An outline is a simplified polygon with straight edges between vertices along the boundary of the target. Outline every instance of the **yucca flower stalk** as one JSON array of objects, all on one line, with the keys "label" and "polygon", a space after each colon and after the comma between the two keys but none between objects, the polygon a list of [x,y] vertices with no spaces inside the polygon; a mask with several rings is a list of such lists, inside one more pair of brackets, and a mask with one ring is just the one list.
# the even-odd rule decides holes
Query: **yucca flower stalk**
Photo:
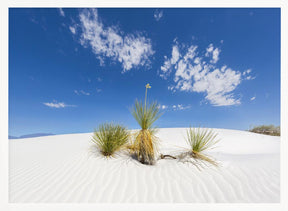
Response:
[{"label": "yucca flower stalk", "polygon": [[136,137],[132,147],[131,148],[136,155],[139,161],[144,164],[154,164],[157,147],[157,142],[158,140],[155,134],[157,130],[153,125],[156,120],[161,116],[160,109],[157,102],[150,103],[152,104],[147,103],[147,92],[151,87],[149,83],[144,87],[146,87],[145,94],[145,99],[144,104],[136,99],[135,104],[132,110],[132,114],[142,129],[136,134]]},{"label": "yucca flower stalk", "polygon": [[150,83],[146,84],[145,88],[146,86],[145,95],[145,104],[144,108],[146,109],[146,105],[147,95],[147,90],[151,88],[150,84],[148,84]]}]

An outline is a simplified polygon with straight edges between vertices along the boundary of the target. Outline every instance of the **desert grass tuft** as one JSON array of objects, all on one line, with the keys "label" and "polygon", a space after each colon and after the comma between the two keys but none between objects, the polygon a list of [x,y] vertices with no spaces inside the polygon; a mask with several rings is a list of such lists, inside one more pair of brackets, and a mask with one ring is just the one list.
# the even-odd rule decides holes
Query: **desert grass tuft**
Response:
[{"label": "desert grass tuft", "polygon": [[191,157],[205,161],[217,166],[217,162],[212,159],[208,156],[202,153],[205,151],[209,149],[212,149],[219,140],[216,140],[217,136],[217,132],[216,134],[212,129],[202,128],[192,128],[190,127],[187,131],[187,135],[186,142],[190,145],[190,149],[189,153]]},{"label": "desert grass tuft", "polygon": [[100,151],[103,155],[108,157],[112,156],[115,152],[119,150],[127,144],[129,139],[129,133],[127,129],[124,126],[116,124],[110,123],[106,123],[99,125],[97,129],[94,133],[92,139],[92,140],[96,145]]},{"label": "desert grass tuft", "polygon": [[133,152],[136,154],[137,158],[141,163],[146,164],[152,165],[155,161],[155,157],[157,150],[157,145],[158,139],[150,130],[146,129],[143,130],[143,129],[138,132],[138,133],[133,144]]},{"label": "desert grass tuft", "polygon": [[155,156],[157,151],[157,145],[158,139],[155,135],[157,129],[153,125],[156,120],[161,116],[159,104],[156,101],[150,104],[146,102],[147,100],[147,89],[152,88],[148,83],[146,86],[145,99],[144,103],[141,101],[136,100],[131,112],[133,116],[140,126],[141,130],[135,134],[135,141],[130,147],[133,153],[135,153],[137,158],[141,163],[146,164],[154,164],[155,160]]}]

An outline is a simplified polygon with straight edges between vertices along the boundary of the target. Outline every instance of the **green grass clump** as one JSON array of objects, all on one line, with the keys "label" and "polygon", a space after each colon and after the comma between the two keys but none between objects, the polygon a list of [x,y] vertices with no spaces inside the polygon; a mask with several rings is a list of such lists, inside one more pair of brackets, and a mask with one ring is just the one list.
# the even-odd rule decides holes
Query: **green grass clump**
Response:
[{"label": "green grass clump", "polygon": [[146,105],[146,102],[144,106],[142,102],[137,100],[136,99],[135,104],[132,110],[132,114],[135,119],[139,125],[143,130],[148,129],[146,130],[151,130],[153,134],[153,131],[157,128],[153,127],[153,123],[161,116],[159,105],[157,102],[154,102],[150,104]]},{"label": "green grass clump", "polygon": [[186,141],[190,146],[192,151],[195,152],[199,153],[210,148],[215,145],[218,141],[214,141],[217,136],[217,134],[213,132],[213,130],[212,129],[200,128],[191,128],[191,126],[187,132],[187,136]]},{"label": "green grass clump", "polygon": [[157,147],[157,142],[158,140],[155,134],[157,130],[153,125],[156,120],[161,116],[159,105],[156,101],[150,104],[146,104],[147,93],[147,89],[152,87],[148,84],[146,85],[145,100],[143,104],[141,101],[136,100],[131,112],[133,116],[140,126],[141,130],[137,133],[136,132],[136,137],[134,142],[130,148],[136,155],[139,161],[144,164],[154,164]]},{"label": "green grass clump", "polygon": [[125,127],[117,124],[110,123],[107,123],[103,124],[102,123],[94,133],[92,140],[96,145],[100,151],[104,156],[111,156],[117,151],[121,149],[124,145],[128,143],[129,135],[129,133]]},{"label": "green grass clump", "polygon": [[259,125],[261,126],[256,126],[249,130],[251,132],[262,134],[276,136],[280,136],[280,126],[277,126],[277,127],[273,125]]},{"label": "green grass clump", "polygon": [[216,140],[217,134],[218,133],[214,133],[212,129],[200,128],[192,128],[190,127],[187,131],[187,136],[186,141],[190,147],[190,155],[195,158],[201,159],[216,165],[216,162],[215,162],[207,156],[203,154],[203,151],[213,148],[213,146],[220,140]]}]

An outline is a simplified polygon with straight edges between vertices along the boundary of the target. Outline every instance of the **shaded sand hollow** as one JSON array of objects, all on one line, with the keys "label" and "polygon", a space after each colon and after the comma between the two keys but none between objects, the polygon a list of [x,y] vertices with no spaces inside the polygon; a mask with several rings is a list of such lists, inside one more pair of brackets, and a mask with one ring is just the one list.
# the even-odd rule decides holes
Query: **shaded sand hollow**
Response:
[{"label": "shaded sand hollow", "polygon": [[[23,202],[32,203],[36,202],[45,203],[81,202],[85,203],[106,202],[149,202],[163,203],[176,202],[196,202],[204,203],[223,202],[231,203],[235,202],[268,203],[280,202],[280,137],[275,137],[234,130],[214,129],[221,141],[217,144],[216,148],[207,152],[221,164],[218,168],[211,166],[204,166],[199,169],[192,163],[168,159],[158,161],[155,166],[142,165],[124,153],[117,154],[114,158],[107,159],[102,157],[93,146],[91,139],[92,133],[60,135],[34,138],[9,140],[10,148],[9,193],[10,202],[19,203]],[[175,154],[185,151],[187,145],[184,138],[186,133],[186,128],[165,128],[159,130],[158,136],[161,140],[159,147],[159,151],[164,154]]]}]

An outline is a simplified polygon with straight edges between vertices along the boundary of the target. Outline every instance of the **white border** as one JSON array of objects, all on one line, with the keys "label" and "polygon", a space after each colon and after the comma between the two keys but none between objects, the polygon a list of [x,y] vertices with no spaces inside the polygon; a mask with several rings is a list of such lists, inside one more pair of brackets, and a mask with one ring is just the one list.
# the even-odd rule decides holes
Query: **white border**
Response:
[{"label": "white border", "polygon": [[[219,210],[224,211],[241,210],[288,210],[288,192],[287,183],[288,177],[287,170],[288,126],[288,96],[287,92],[288,82],[288,44],[287,40],[288,36],[287,30],[288,24],[288,1],[284,0],[247,0],[237,1],[233,0],[229,1],[223,0],[204,0],[200,1],[192,0],[137,0],[125,0],[125,2],[118,0],[67,0],[63,1],[55,0],[47,0],[43,1],[37,0],[17,0],[5,1],[1,0],[1,48],[0,91],[0,120],[1,124],[0,139],[0,210],[26,210],[30,211],[47,210],[109,210],[113,209],[122,210],[179,210]],[[258,7],[276,7],[281,8],[281,202],[273,204],[248,204],[250,203],[240,204],[236,203],[232,204],[197,204],[193,203],[177,204],[87,204],[16,204],[8,203],[8,110],[8,7],[78,7],[163,7],[212,7],[240,7],[245,8]]]}]

